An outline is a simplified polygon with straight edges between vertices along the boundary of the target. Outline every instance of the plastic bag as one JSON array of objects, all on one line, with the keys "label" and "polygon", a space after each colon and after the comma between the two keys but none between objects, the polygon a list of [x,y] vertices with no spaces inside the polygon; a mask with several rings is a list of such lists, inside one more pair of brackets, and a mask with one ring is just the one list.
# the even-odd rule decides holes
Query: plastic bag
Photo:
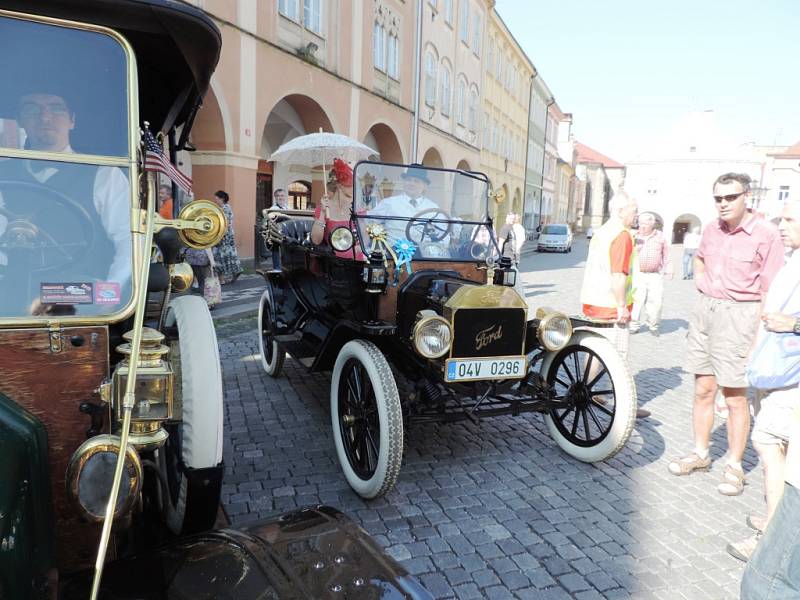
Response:
[{"label": "plastic bag", "polygon": [[792,333],[767,333],[759,343],[749,361],[746,372],[748,381],[751,386],[762,389],[770,389],[781,388],[800,384],[800,337]]}]

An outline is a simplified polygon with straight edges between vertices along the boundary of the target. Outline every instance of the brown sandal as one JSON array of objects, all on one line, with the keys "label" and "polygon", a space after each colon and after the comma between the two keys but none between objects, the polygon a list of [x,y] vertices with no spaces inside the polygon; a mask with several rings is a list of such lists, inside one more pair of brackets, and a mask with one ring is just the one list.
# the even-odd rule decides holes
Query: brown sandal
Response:
[{"label": "brown sandal", "polygon": [[668,467],[670,473],[677,476],[683,476],[688,475],[697,470],[707,471],[710,467],[711,463],[710,455],[703,459],[693,452],[671,462]]},{"label": "brown sandal", "polygon": [[726,464],[723,474],[722,481],[717,487],[718,492],[727,496],[737,496],[743,493],[745,482],[745,475],[742,469],[733,467],[729,464]]}]

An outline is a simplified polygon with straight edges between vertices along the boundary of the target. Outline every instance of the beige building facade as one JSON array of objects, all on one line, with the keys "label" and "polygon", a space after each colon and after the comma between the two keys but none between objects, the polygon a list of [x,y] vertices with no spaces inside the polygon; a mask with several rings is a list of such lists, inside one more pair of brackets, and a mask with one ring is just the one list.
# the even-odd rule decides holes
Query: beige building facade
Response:
[{"label": "beige building facade", "polygon": [[525,184],[525,172],[531,81],[535,72],[533,64],[520,47],[497,12],[491,9],[487,30],[486,53],[484,61],[483,134],[481,157],[481,170],[487,173],[495,191],[502,193],[497,202],[489,208],[498,228],[505,223],[506,216],[510,211],[522,216]]},{"label": "beige building facade", "polygon": [[[503,218],[509,210],[523,211],[527,125],[533,66],[494,11],[494,0],[422,0],[421,39],[417,42],[418,3],[399,0],[187,0],[207,12],[219,26],[223,40],[220,62],[189,139],[195,151],[180,154],[181,168],[193,177],[195,197],[209,198],[220,188],[230,193],[237,243],[241,257],[255,256],[255,229],[261,210],[270,206],[274,189],[287,189],[292,208],[312,208],[323,191],[320,169],[271,163],[268,158],[280,145],[300,135],[321,130],[345,134],[376,149],[382,161],[489,171],[494,187],[505,188],[505,202],[496,208]],[[416,56],[420,52],[417,144],[413,144]]]}]

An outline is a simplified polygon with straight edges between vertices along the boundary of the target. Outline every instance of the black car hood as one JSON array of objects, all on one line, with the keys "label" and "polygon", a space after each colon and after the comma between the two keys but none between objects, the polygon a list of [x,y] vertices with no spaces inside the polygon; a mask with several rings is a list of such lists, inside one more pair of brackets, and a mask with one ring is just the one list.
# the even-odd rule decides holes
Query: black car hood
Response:
[{"label": "black car hood", "polygon": [[[238,530],[224,529],[183,539],[151,552],[113,562],[105,568],[100,596],[101,600],[239,600],[351,598],[368,599],[427,599],[432,597],[407,571],[382,551],[366,532],[337,510],[322,506],[293,512],[271,520],[258,522]],[[64,600],[83,600],[88,597],[93,573],[86,571],[67,578],[62,587],[60,598]]]}]

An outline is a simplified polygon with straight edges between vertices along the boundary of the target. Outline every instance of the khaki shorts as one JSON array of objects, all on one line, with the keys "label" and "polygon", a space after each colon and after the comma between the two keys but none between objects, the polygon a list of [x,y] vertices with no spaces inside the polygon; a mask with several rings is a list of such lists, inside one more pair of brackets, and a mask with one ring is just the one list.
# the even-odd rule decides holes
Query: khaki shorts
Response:
[{"label": "khaki shorts", "polygon": [[749,353],[756,335],[759,323],[760,302],[738,302],[713,298],[701,294],[690,318],[687,340],[687,348],[686,371],[698,375],[713,375],[720,386],[731,388],[748,388],[745,372]]},{"label": "khaki shorts", "polygon": [[790,437],[793,426],[793,413],[800,402],[800,389],[796,386],[769,390],[758,390],[756,394],[757,400],[760,406],[755,418],[755,423],[751,435],[752,441],[763,445],[774,444],[786,444]]}]

